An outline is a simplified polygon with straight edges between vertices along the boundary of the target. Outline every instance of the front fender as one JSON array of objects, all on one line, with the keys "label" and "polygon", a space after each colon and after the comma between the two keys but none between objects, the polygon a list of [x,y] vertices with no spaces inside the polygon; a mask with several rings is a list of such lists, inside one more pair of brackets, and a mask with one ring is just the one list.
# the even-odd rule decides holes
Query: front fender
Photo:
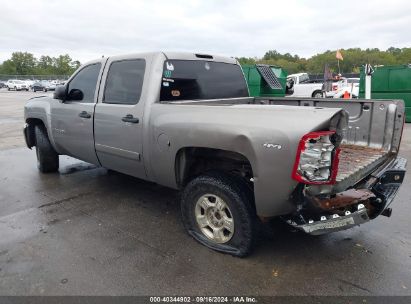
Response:
[{"label": "front fender", "polygon": [[58,152],[53,136],[51,124],[51,98],[47,96],[41,96],[30,99],[25,105],[24,110],[25,123],[29,125],[29,128],[33,127],[33,133],[34,131],[34,125],[41,121],[45,127],[47,131],[48,137],[54,149]]}]

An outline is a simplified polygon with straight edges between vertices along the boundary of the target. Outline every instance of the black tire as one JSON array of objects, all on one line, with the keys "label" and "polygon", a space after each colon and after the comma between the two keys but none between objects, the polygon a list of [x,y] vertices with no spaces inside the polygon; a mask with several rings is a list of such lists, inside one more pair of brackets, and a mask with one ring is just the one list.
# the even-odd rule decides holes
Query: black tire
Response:
[{"label": "black tire", "polygon": [[[253,206],[253,195],[245,183],[240,178],[228,174],[218,173],[209,173],[209,174],[197,177],[187,184],[182,194],[181,207],[183,224],[188,233],[196,240],[202,244],[214,250],[240,257],[244,257],[250,253],[253,247],[255,241],[257,220],[255,213],[255,209]],[[207,194],[211,194],[219,197],[228,205],[234,224],[234,232],[230,240],[224,243],[217,243],[206,236],[201,230],[197,222],[195,212],[195,207],[199,198]]]},{"label": "black tire", "polygon": [[45,127],[41,125],[36,125],[35,128],[36,145],[37,165],[40,172],[45,173],[55,172],[58,171],[59,165],[59,158],[57,153],[54,149],[49,140]]},{"label": "black tire", "polygon": [[10,87],[7,87],[8,91],[12,90],[10,88]]}]

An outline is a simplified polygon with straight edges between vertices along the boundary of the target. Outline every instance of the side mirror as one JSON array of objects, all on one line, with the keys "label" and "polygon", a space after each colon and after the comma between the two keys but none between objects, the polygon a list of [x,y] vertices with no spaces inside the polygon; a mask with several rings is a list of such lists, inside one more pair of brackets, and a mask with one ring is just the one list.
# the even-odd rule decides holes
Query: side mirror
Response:
[{"label": "side mirror", "polygon": [[67,87],[65,86],[57,86],[55,90],[53,96],[54,99],[58,99],[63,101],[67,99],[67,93],[66,95]]},{"label": "side mirror", "polygon": [[73,89],[68,93],[67,100],[79,101],[83,100],[83,98],[84,96],[82,91],[78,89]]}]

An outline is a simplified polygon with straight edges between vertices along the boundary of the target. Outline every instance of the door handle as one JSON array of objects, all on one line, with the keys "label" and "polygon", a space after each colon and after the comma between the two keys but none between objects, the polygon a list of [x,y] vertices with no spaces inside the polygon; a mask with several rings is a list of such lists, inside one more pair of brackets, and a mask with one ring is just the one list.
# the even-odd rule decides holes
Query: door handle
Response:
[{"label": "door handle", "polygon": [[81,111],[83,112],[79,113],[79,117],[86,118],[91,118],[91,115],[85,111]]},{"label": "door handle", "polygon": [[122,118],[122,121],[132,123],[139,123],[139,119],[138,118],[134,118],[133,115],[129,114],[128,114]]}]

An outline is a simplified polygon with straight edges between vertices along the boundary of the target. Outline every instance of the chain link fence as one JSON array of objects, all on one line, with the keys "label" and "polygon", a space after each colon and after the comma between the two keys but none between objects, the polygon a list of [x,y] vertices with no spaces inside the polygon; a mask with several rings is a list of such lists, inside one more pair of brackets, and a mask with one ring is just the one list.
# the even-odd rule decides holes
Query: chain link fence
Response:
[{"label": "chain link fence", "polygon": [[14,75],[4,74],[0,74],[0,81],[4,81],[3,82],[7,81],[11,79],[16,80],[50,80],[48,81],[55,80],[59,80],[63,81],[68,79],[71,75]]}]

